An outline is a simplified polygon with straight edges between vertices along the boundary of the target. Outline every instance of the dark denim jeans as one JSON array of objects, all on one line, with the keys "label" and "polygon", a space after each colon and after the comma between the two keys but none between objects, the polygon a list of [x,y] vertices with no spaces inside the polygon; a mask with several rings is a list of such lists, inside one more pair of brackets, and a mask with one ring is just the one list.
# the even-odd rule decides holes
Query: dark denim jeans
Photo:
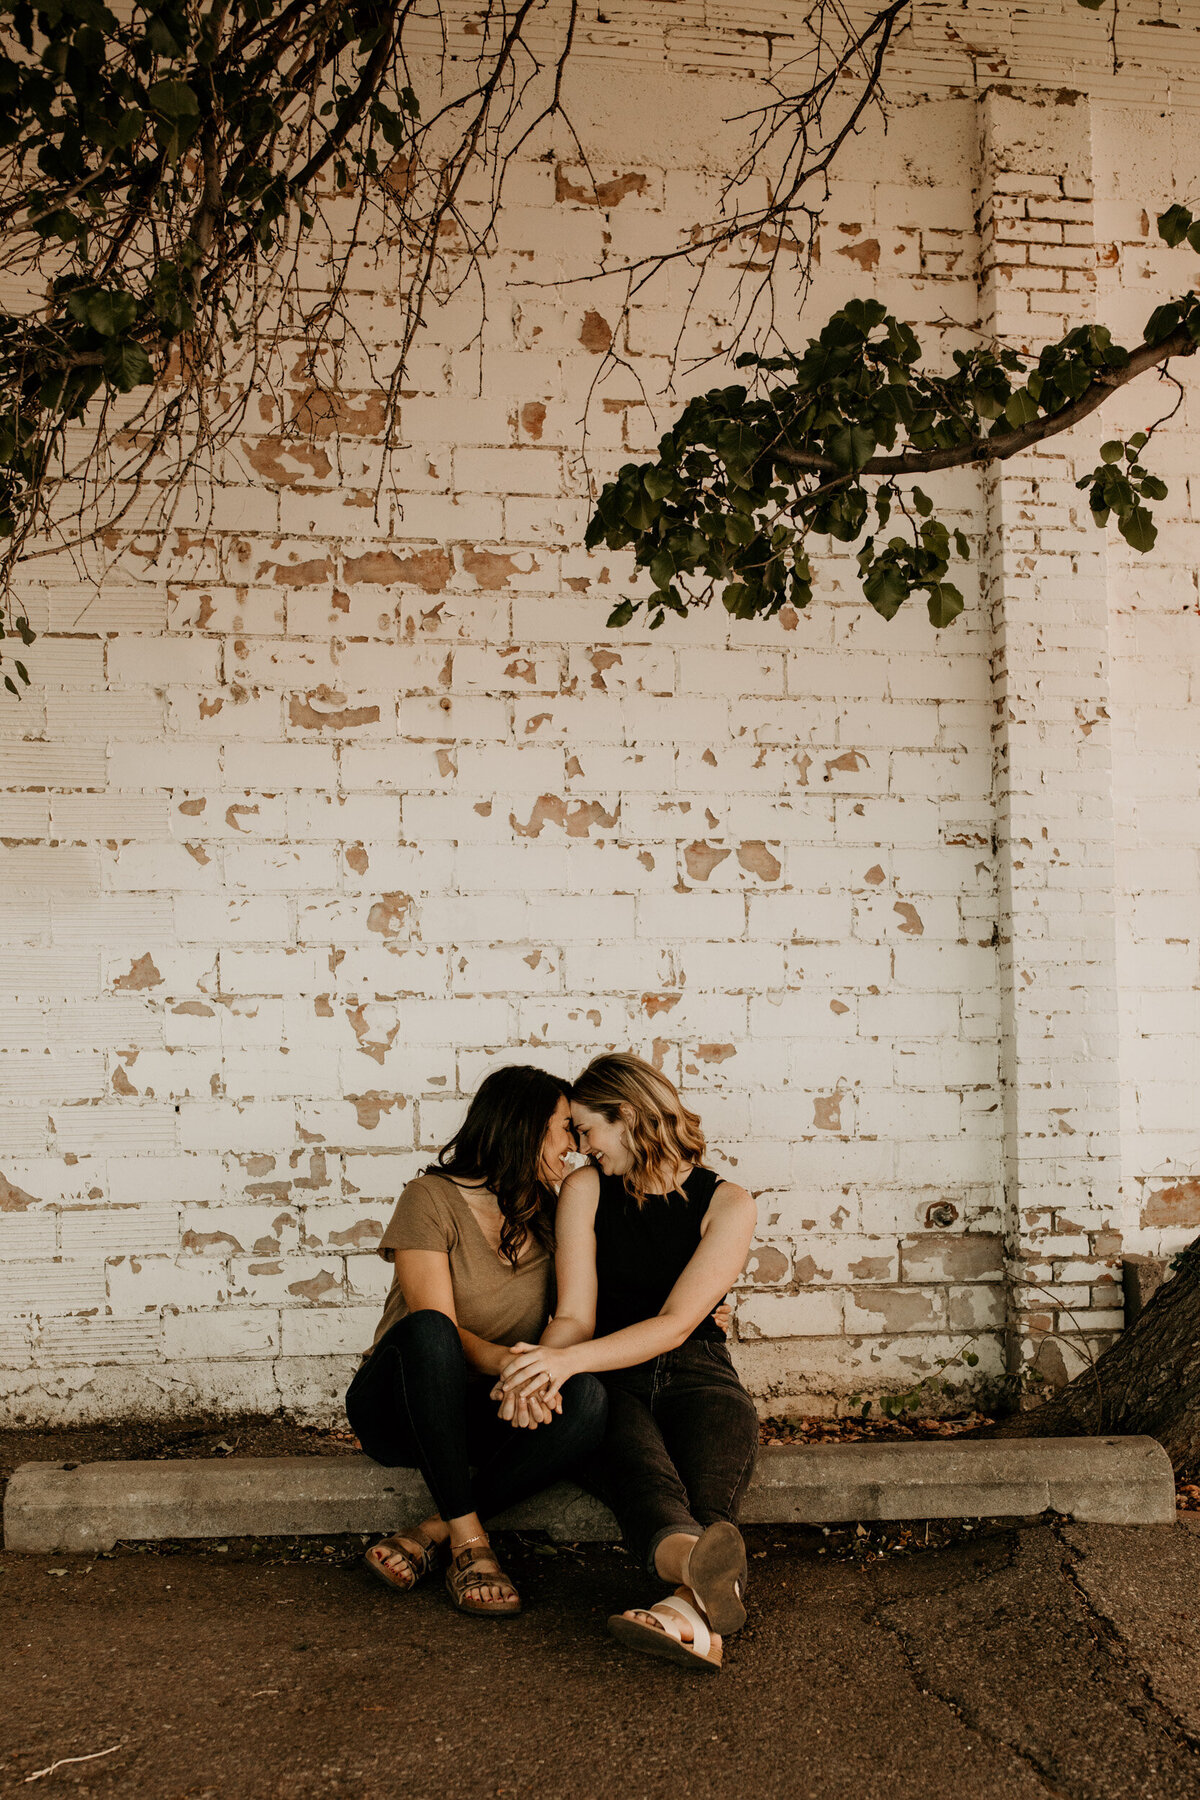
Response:
[{"label": "dark denim jeans", "polygon": [[662,1539],[675,1532],[696,1534],[719,1519],[734,1522],[753,1469],[758,1445],[758,1422],[755,1406],[739,1380],[725,1344],[691,1338],[680,1347],[643,1365],[602,1375],[609,1402],[608,1427],[600,1450],[588,1461],[580,1478],[611,1507],[619,1522],[628,1553],[655,1575],[654,1553]]},{"label": "dark denim jeans", "polygon": [[351,1381],[346,1397],[347,1417],[365,1452],[382,1465],[417,1467],[423,1475],[440,1518],[447,1520],[475,1511],[486,1521],[572,1472],[574,1464],[596,1449],[603,1435],[608,1403],[598,1378],[584,1373],[563,1384],[561,1414],[533,1430],[519,1429],[499,1418],[496,1403],[489,1398],[492,1381],[469,1368],[455,1324],[443,1312],[424,1310],[406,1315],[383,1337]]}]

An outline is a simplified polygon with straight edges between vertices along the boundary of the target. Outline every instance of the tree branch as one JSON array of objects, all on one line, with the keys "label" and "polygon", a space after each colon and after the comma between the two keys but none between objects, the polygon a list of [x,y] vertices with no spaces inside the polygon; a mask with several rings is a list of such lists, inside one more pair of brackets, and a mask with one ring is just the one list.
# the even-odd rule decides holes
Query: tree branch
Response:
[{"label": "tree branch", "polygon": [[[873,457],[852,472],[850,476],[919,474],[1004,460],[1036,444],[1069,429],[1100,407],[1114,391],[1156,366],[1177,356],[1194,354],[1198,347],[1185,326],[1179,326],[1167,337],[1155,343],[1145,341],[1134,350],[1124,368],[1097,376],[1076,400],[1024,426],[1004,432],[973,438],[964,445],[929,451],[909,450],[898,454]],[[847,471],[828,457],[776,447],[770,452],[775,460],[797,470],[828,474],[836,478],[835,486],[847,479]]]}]

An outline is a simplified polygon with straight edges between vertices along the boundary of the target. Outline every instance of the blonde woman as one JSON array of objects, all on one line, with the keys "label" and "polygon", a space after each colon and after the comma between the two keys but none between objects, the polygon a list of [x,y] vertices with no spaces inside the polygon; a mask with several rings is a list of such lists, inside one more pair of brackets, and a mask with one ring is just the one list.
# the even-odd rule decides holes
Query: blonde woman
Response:
[{"label": "blonde woman", "polygon": [[734,1521],[754,1464],[759,1432],[755,1407],[739,1380],[712,1311],[744,1268],[756,1220],[755,1202],[745,1190],[703,1166],[705,1141],[699,1120],[663,1075],[633,1054],[611,1054],[595,1059],[571,1088],[571,1111],[581,1148],[593,1159],[568,1177],[561,1190],[556,1221],[558,1305],[540,1345],[517,1344],[500,1380],[510,1395],[539,1392],[545,1401],[582,1372],[602,1372],[609,1403],[608,1429],[592,1468],[592,1482],[617,1514],[626,1545],[640,1566],[675,1589],[670,1598],[609,1620],[616,1638],[649,1654],[712,1671],[721,1666],[722,1637],[744,1624],[745,1549]]}]

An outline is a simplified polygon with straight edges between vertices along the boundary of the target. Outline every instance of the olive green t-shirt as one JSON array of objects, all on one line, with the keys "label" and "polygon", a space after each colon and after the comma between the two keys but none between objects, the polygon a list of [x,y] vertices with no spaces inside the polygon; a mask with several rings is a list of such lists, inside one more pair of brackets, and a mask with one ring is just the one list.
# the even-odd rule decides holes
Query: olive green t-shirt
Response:
[{"label": "olive green t-shirt", "polygon": [[[458,1326],[488,1341],[501,1344],[538,1341],[547,1320],[551,1302],[552,1259],[545,1249],[528,1236],[515,1269],[488,1241],[464,1194],[448,1176],[425,1174],[411,1181],[404,1189],[379,1244],[379,1253],[392,1263],[397,1250],[424,1250],[442,1252],[448,1256]],[[398,1277],[394,1274],[374,1342],[409,1311]]]}]

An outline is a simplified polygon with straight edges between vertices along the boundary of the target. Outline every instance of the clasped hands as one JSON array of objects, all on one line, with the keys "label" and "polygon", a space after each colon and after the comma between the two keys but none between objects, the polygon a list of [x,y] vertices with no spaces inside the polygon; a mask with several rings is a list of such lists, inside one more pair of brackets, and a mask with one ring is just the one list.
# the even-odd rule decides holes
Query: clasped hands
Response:
[{"label": "clasped hands", "polygon": [[499,1417],[519,1428],[532,1429],[551,1420],[562,1408],[561,1387],[572,1371],[565,1364],[565,1353],[553,1347],[523,1343],[512,1345],[510,1359],[502,1368],[490,1396],[498,1403]]}]

